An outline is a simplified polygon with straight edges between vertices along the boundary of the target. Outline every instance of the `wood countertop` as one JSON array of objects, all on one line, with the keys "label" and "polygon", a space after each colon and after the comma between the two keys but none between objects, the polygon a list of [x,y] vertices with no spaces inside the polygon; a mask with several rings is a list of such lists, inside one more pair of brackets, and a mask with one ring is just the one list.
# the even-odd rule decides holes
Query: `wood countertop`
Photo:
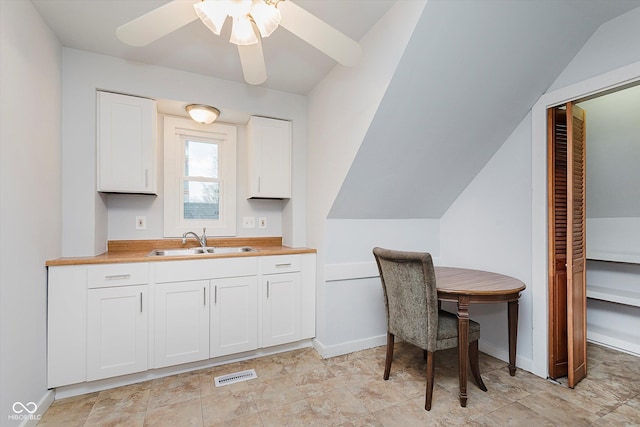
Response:
[{"label": "wood countertop", "polygon": [[151,251],[155,249],[188,248],[199,246],[195,240],[190,237],[184,245],[181,239],[135,240],[123,240],[109,241],[107,252],[95,256],[79,257],[65,257],[49,260],[44,265],[49,266],[57,266],[91,264],[145,262],[161,262],[179,260],[190,260],[203,259],[278,255],[316,253],[315,249],[302,247],[296,248],[283,246],[281,237],[250,237],[245,238],[207,238],[207,247],[227,247],[248,246],[256,249],[256,252],[229,253],[223,254],[206,254],[175,256],[148,256]]}]

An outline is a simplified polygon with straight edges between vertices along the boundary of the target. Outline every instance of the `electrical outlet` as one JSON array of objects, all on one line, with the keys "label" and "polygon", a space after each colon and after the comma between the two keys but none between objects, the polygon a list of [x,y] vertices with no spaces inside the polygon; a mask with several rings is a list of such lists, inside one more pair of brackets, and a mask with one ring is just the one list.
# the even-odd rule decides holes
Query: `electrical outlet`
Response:
[{"label": "electrical outlet", "polygon": [[243,228],[255,228],[255,217],[243,217]]},{"label": "electrical outlet", "polygon": [[260,229],[266,229],[267,227],[267,218],[265,217],[260,217],[258,221],[258,225]]},{"label": "electrical outlet", "polygon": [[136,216],[136,229],[141,230],[147,229],[146,228],[147,220],[146,216]]}]

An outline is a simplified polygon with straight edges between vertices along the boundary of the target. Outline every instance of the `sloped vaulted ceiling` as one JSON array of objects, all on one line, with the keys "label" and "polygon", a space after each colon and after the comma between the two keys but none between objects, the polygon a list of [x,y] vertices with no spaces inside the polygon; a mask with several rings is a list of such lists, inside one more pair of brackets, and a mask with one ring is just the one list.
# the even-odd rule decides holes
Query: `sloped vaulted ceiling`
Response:
[{"label": "sloped vaulted ceiling", "polygon": [[329,218],[439,218],[483,167],[592,34],[601,24],[640,5],[639,1],[567,1],[467,1],[429,0],[378,110],[329,214]]}]

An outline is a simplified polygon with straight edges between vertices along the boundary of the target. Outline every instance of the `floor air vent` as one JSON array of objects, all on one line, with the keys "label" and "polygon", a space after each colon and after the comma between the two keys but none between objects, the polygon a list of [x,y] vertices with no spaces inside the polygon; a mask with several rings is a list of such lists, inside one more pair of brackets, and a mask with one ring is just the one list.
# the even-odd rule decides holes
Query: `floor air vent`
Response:
[{"label": "floor air vent", "polygon": [[229,374],[217,377],[214,378],[216,387],[224,386],[248,380],[257,378],[257,375],[254,369],[252,369],[243,371]]}]

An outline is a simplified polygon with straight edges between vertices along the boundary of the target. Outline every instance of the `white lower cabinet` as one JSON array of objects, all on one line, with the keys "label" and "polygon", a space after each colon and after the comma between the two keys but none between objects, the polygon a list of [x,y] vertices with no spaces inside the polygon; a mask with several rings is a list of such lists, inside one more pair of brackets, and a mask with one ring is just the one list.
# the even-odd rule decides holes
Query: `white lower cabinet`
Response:
[{"label": "white lower cabinet", "polygon": [[296,341],[300,339],[301,314],[300,305],[300,272],[264,275],[262,283],[263,298],[262,335],[262,345],[265,347],[287,343]]},{"label": "white lower cabinet", "polygon": [[52,388],[113,377],[234,354],[315,337],[315,254],[291,254],[285,255],[166,261],[147,263],[121,263],[48,267],[48,387]]},{"label": "white lower cabinet", "polygon": [[143,285],[90,289],[87,293],[87,381],[91,381],[111,377],[143,371],[147,370],[148,344],[148,285]]},{"label": "white lower cabinet", "polygon": [[209,280],[204,280],[194,281],[156,284],[155,293],[155,343],[154,362],[156,368],[207,359],[209,358]]},{"label": "white lower cabinet", "polygon": [[51,388],[71,384],[86,382],[87,328],[87,265],[81,265],[63,266],[48,267],[47,312],[47,387]]},{"label": "white lower cabinet", "polygon": [[253,350],[258,348],[258,311],[257,276],[250,276],[246,277],[236,277],[211,280],[211,290],[210,356],[215,357]]}]

